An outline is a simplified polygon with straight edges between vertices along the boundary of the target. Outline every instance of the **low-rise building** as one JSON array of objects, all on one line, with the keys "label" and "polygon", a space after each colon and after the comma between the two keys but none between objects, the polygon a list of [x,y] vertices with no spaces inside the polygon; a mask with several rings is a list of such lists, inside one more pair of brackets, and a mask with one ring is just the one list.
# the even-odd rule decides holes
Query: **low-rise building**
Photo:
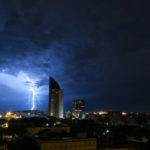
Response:
[{"label": "low-rise building", "polygon": [[7,150],[7,148],[8,150],[7,145],[0,145],[0,150]]},{"label": "low-rise building", "polygon": [[38,141],[39,145],[40,143],[41,150],[96,150],[96,139],[92,138],[92,139],[90,138],[88,139],[69,139],[49,140]]}]

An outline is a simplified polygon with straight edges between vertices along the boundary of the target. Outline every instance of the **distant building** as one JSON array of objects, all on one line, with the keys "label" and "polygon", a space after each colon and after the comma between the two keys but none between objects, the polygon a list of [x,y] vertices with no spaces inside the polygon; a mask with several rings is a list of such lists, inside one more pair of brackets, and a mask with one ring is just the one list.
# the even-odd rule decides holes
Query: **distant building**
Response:
[{"label": "distant building", "polygon": [[123,126],[124,125],[124,121],[123,118],[124,118],[121,112],[119,111],[109,111],[108,116],[110,125],[115,126]]},{"label": "distant building", "polygon": [[60,87],[58,83],[51,77],[50,76],[49,87],[49,115],[52,116],[59,118],[63,118],[64,110],[64,90],[60,89]]},{"label": "distant building", "polygon": [[67,119],[71,118],[72,116],[72,112],[68,111],[66,112],[64,112],[64,118]]},{"label": "distant building", "polygon": [[73,103],[72,114],[74,118],[84,119],[85,117],[85,101],[80,99],[76,100],[73,100]]}]

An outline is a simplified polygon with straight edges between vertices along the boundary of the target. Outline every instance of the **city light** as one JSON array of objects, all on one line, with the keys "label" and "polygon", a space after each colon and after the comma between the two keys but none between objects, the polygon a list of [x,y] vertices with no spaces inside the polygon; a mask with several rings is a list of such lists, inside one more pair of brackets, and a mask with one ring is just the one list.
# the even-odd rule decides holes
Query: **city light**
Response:
[{"label": "city light", "polygon": [[49,123],[46,123],[45,126],[49,126]]},{"label": "city light", "polygon": [[109,113],[107,112],[101,111],[97,114],[102,115],[107,115]]},{"label": "city light", "polygon": [[128,114],[126,112],[122,112],[122,116],[123,114],[124,116]]},{"label": "city light", "polygon": [[110,124],[107,122],[104,124],[108,126]]},{"label": "city light", "polygon": [[16,119],[21,118],[14,113],[12,112],[8,112],[5,114],[5,118],[9,119],[8,120],[12,118]]},{"label": "city light", "polygon": [[13,112],[7,112],[5,116],[7,118],[11,117],[12,113]]},{"label": "city light", "polygon": [[108,129],[106,129],[106,133],[110,133],[110,130]]},{"label": "city light", "polygon": [[7,122],[3,124],[0,126],[3,128],[8,128],[8,122]]},{"label": "city light", "polygon": [[105,135],[104,136],[109,134],[111,132],[109,131],[111,130],[107,129],[101,133],[103,134],[101,135]]}]

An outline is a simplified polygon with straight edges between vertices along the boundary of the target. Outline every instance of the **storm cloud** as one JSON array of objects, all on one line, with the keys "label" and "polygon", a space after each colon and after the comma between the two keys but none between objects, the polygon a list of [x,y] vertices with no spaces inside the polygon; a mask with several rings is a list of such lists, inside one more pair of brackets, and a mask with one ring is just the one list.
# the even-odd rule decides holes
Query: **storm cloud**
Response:
[{"label": "storm cloud", "polygon": [[[96,0],[75,0],[71,1],[51,0],[0,0],[0,67],[1,73],[5,73],[9,75],[17,76],[21,70],[33,78],[38,78],[37,82],[37,87],[45,89],[43,96],[42,104],[38,105],[37,109],[43,109],[47,110],[48,98],[48,82],[49,76],[53,76],[60,84],[61,88],[65,89],[65,109],[71,109],[72,100],[78,98],[86,99],[86,107],[88,111],[103,109],[120,109],[126,111],[148,111],[149,101],[149,90],[150,63],[149,59],[150,53],[150,27],[149,17],[150,13],[148,0],[142,1],[128,0],[124,2],[117,0],[113,1],[109,0],[104,1]],[[19,108],[18,102],[21,96],[17,96],[17,101],[14,94],[14,102],[17,106],[10,106],[10,109],[29,109],[27,105]],[[12,95],[11,88],[6,86],[4,92]],[[4,110],[6,104],[9,100],[10,95],[4,102],[2,106]],[[5,91],[8,87],[8,92]]]}]

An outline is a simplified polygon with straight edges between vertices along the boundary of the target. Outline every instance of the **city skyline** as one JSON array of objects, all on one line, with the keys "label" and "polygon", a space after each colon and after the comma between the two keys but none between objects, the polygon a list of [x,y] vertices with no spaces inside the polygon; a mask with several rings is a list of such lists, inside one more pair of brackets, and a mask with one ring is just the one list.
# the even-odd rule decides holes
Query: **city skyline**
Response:
[{"label": "city skyline", "polygon": [[[93,1],[87,0],[86,2],[81,0],[73,1],[64,1],[58,0],[54,1],[32,0],[0,0],[0,111],[28,110],[33,108],[37,110],[48,110],[49,88],[49,76],[52,76],[60,85],[64,90],[64,106],[65,110],[72,110],[72,100],[77,99],[84,99],[86,102],[86,111],[112,110],[131,111],[141,111],[145,112],[149,111],[150,101],[149,87],[150,81],[150,58],[149,44],[150,40],[149,15],[150,11],[148,6],[149,2],[148,0],[144,2],[131,0],[132,1],[103,1],[97,0]],[[33,99],[33,95],[35,95],[36,106],[34,106]]]}]

